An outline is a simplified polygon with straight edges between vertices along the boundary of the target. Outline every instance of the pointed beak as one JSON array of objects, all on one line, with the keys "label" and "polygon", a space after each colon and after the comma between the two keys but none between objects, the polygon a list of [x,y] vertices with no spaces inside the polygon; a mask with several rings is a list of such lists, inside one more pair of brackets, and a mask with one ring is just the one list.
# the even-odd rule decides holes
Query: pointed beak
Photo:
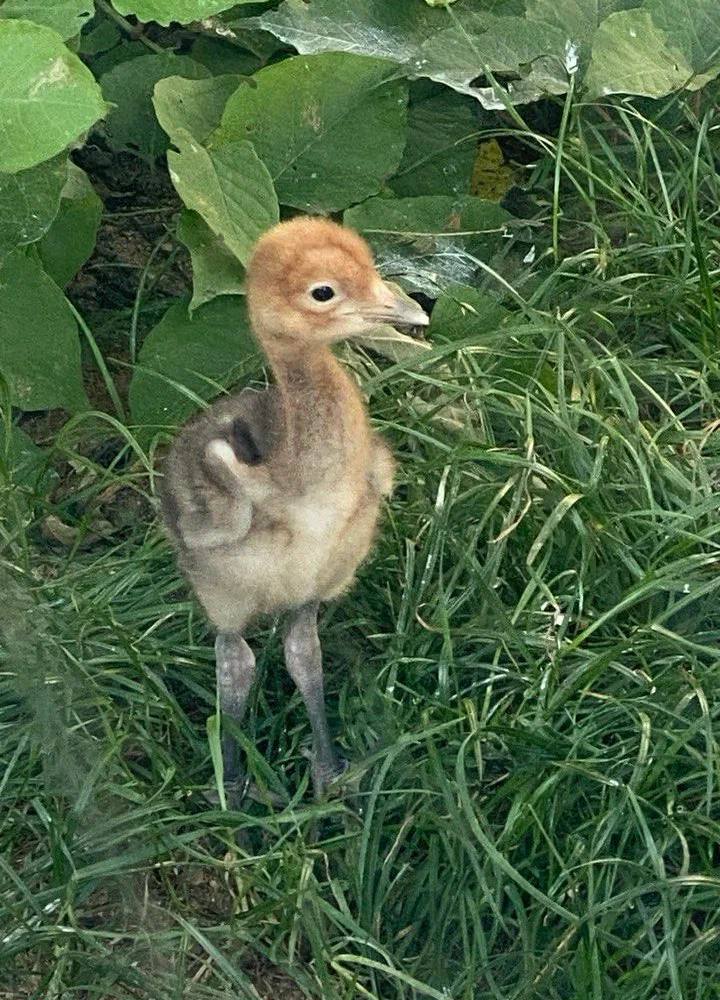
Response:
[{"label": "pointed beak", "polygon": [[382,281],[377,288],[374,300],[363,312],[364,317],[368,322],[404,326],[427,326],[429,322],[429,317],[422,307],[407,295],[399,286]]},{"label": "pointed beak", "polygon": [[429,323],[429,316],[420,305],[408,296],[402,295],[402,297],[395,294],[393,297],[392,311],[395,317],[391,322],[409,326],[427,326]]}]

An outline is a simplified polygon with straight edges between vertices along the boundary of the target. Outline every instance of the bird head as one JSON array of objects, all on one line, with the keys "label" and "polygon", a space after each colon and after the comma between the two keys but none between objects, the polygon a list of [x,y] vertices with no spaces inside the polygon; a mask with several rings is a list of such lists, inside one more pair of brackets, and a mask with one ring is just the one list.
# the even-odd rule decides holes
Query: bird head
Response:
[{"label": "bird head", "polygon": [[317,218],[298,218],[276,225],[259,239],[248,263],[246,284],[250,317],[255,332],[263,340],[270,338],[300,342],[308,345],[364,336],[379,325],[424,326],[429,323],[428,316],[421,307],[386,284],[378,274],[368,244],[355,232],[328,220]]}]

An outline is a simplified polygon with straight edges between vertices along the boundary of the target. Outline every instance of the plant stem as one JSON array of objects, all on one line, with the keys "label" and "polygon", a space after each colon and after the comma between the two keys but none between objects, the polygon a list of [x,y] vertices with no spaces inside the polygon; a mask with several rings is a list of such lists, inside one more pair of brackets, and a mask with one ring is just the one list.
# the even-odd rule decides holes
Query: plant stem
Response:
[{"label": "plant stem", "polygon": [[167,231],[156,244],[153,248],[142,271],[138,285],[131,317],[129,340],[129,352],[131,364],[135,364],[136,358],[137,336],[137,329],[140,307],[143,293],[151,265],[161,248],[167,243],[168,237]]},{"label": "plant stem", "polygon": [[561,212],[560,205],[560,184],[565,136],[566,136],[574,94],[575,74],[571,72],[569,89],[565,100],[555,155],[553,187],[552,234],[553,255],[556,263],[560,260],[559,239],[559,221]]},{"label": "plant stem", "polygon": [[117,12],[108,0],[96,0],[96,5],[103,13],[117,24],[131,39],[141,41],[147,48],[156,53],[161,53],[166,51],[163,47],[149,39],[145,36],[140,25],[132,25],[127,19]]},{"label": "plant stem", "polygon": [[71,301],[66,296],[66,302],[88,342],[94,358],[103,379],[119,420],[124,422],[126,418],[123,406],[113,380],[110,374],[102,354],[92,333],[81,315]]}]

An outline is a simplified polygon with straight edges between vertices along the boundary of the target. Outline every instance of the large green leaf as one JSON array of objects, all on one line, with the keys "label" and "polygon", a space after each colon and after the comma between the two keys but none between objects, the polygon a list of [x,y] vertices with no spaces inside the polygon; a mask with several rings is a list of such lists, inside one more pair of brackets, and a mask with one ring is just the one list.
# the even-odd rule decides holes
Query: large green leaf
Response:
[{"label": "large green leaf", "polygon": [[576,45],[591,41],[598,26],[610,14],[620,10],[639,6],[639,0],[527,0],[526,9],[528,19],[554,26],[564,31],[567,39]]},{"label": "large green leaf", "polygon": [[[547,94],[564,94],[568,86],[568,72],[583,71],[588,62],[593,35],[602,21],[615,11],[638,7],[641,0],[527,0],[526,4],[513,0],[458,0],[449,12],[444,2],[425,6],[417,0],[355,0],[351,8],[334,0],[285,0],[278,8],[248,22],[260,25],[304,53],[339,51],[389,58],[404,64],[405,73],[411,77],[427,76],[480,100],[488,109],[501,110],[508,104],[532,101]],[[716,12],[715,0],[690,0],[689,13],[682,30],[687,34],[696,33],[695,24],[699,24],[704,43],[718,28],[704,22]],[[646,0],[646,5],[665,6],[676,20],[684,19],[686,6],[673,0]],[[488,72],[512,77],[496,87],[477,83]]]},{"label": "large green leaf", "polygon": [[268,170],[247,141],[230,142],[219,149],[208,151],[198,144],[187,131],[178,130],[173,139],[179,151],[169,150],[168,157],[171,179],[186,206],[199,214],[216,235],[223,239],[227,247],[242,263],[246,262],[252,247],[259,236],[279,219],[278,203]]},{"label": "large green leaf", "polygon": [[486,261],[499,250],[508,234],[508,225],[512,217],[496,203],[472,196],[423,196],[415,198],[395,199],[375,198],[344,212],[344,222],[364,234],[375,250],[383,272],[389,276],[397,276],[409,287],[432,294],[436,288],[455,283],[469,283],[479,266],[478,260]]},{"label": "large green leaf", "polygon": [[228,99],[239,87],[242,79],[237,75],[220,75],[206,79],[184,79],[180,77],[168,77],[159,81],[154,88],[153,103],[158,121],[171,140],[179,130],[185,130],[201,145],[218,126]]},{"label": "large green leaf", "polygon": [[428,76],[458,91],[476,97],[488,109],[502,109],[505,103],[492,86],[477,86],[474,81],[490,72],[494,74],[510,74],[521,79],[507,85],[507,99],[515,104],[534,100],[546,93],[562,93],[568,88],[564,60],[568,37],[566,31],[556,25],[520,17],[500,17],[484,14],[470,15],[435,35],[423,44],[420,55],[411,65],[418,75]]},{"label": "large green leaf", "polygon": [[468,192],[477,148],[479,122],[476,111],[477,105],[470,98],[446,89],[439,90],[426,80],[412,86],[417,90],[431,89],[410,103],[408,118],[408,137],[402,160],[389,185],[399,197],[429,194],[464,194]]},{"label": "large green leaf", "polygon": [[68,175],[68,159],[64,154],[29,169],[9,174],[0,174],[0,257],[19,246],[25,245],[40,239],[50,226],[58,212],[62,190]]},{"label": "large green leaf", "polygon": [[185,56],[177,56],[169,52],[144,55],[118,65],[103,76],[101,80],[104,95],[108,101],[115,105],[107,116],[106,129],[108,141],[112,148],[118,150],[132,150],[152,160],[165,153],[169,144],[165,133],[158,124],[152,102],[155,85],[166,77],[208,78],[210,74],[206,67]]},{"label": "large green leaf", "polygon": [[103,204],[83,170],[70,163],[68,179],[62,192],[59,211],[51,226],[36,246],[46,271],[61,288],[67,285],[92,254],[103,209]]},{"label": "large green leaf", "polygon": [[190,311],[220,295],[227,294],[244,294],[244,289],[242,268],[237,258],[229,252],[221,239],[216,235],[196,212],[186,210],[181,213],[177,234],[180,241],[187,247],[191,258],[193,274],[193,295],[190,305]]},{"label": "large green leaf", "polygon": [[417,55],[420,45],[433,33],[447,26],[448,22],[447,12],[430,9],[416,0],[353,0],[352,7],[334,0],[284,0],[277,10],[269,11],[254,21],[304,54],[332,51],[387,58],[399,62],[405,62]]},{"label": "large green leaf", "polygon": [[1,20],[0,25],[0,65],[2,69],[2,87],[0,91],[0,171],[15,172],[29,168],[55,156],[106,113],[100,90],[93,76],[76,55],[70,52],[54,30],[22,20]]},{"label": "large green leaf", "polygon": [[698,89],[720,72],[720,9],[717,0],[686,0],[682,3],[672,0],[645,0],[643,7],[650,13],[654,25],[666,33],[673,47],[681,50],[697,77],[690,85],[692,89]]},{"label": "large green leaf", "polygon": [[145,426],[174,427],[199,408],[198,399],[206,401],[217,395],[220,388],[229,386],[241,373],[258,371],[261,363],[258,350],[251,336],[244,300],[238,297],[218,298],[189,315],[186,302],[174,304],[146,337],[139,354],[139,363],[131,382],[129,392],[130,411],[134,422]]},{"label": "large green leaf", "polygon": [[168,25],[172,22],[187,23],[198,21],[236,6],[248,3],[257,3],[259,0],[111,0],[118,13],[135,15],[140,21],[156,21],[163,25]]},{"label": "large green leaf", "polygon": [[[583,77],[589,63],[592,41],[598,27],[606,17],[618,10],[637,7],[641,0],[526,0],[526,15],[529,23],[537,22],[559,29],[566,38],[564,54],[565,69],[576,71]],[[555,57],[550,59],[551,79],[548,85],[550,92],[561,93],[565,90],[566,76]],[[542,86],[543,59],[533,66],[526,79],[514,84],[515,89],[526,90],[534,85]]]},{"label": "large green leaf", "polygon": [[407,84],[394,78],[397,68],[387,61],[340,53],[327,53],[320,55],[291,58],[255,73],[256,87],[243,86],[228,100],[219,130],[212,137],[212,144],[221,147],[224,143],[242,138],[251,140],[272,175],[280,202],[309,211],[337,211],[378,191],[384,179],[397,168],[405,143]]},{"label": "large green leaf", "polygon": [[19,18],[52,28],[59,33],[64,40],[71,38],[79,34],[83,26],[90,20],[94,13],[94,0],[4,0],[0,9],[0,18]]},{"label": "large green leaf", "polygon": [[455,0],[452,16],[448,14],[445,1],[435,5],[435,9],[416,0],[353,0],[351,5],[333,0],[284,0],[278,8],[246,22],[263,28],[304,54],[332,51],[386,58],[403,64],[418,56],[422,42],[465,17],[471,12],[485,11],[490,5],[495,13],[520,14],[524,11],[523,0]]},{"label": "large green leaf", "polygon": [[0,261],[0,369],[9,380],[12,404],[26,410],[47,409],[61,407],[72,411],[85,407],[87,401],[82,384],[80,361],[80,349],[75,321],[62,293],[40,266],[19,250]]},{"label": "large green leaf", "polygon": [[614,93],[626,93],[652,97],[660,97],[682,87],[692,75],[692,69],[667,34],[655,25],[649,13],[643,10],[631,10],[611,14],[600,26],[594,38],[591,61],[585,80],[585,86],[590,97],[604,96]]},{"label": "large green leaf", "polygon": [[[240,79],[237,75],[225,75],[202,80],[164,79],[157,84],[153,100],[158,120],[173,141],[179,135],[180,144],[189,134],[195,142],[202,143],[218,125],[227,99],[239,87]],[[193,296],[190,305],[191,310],[221,294],[239,294],[243,293],[242,270],[238,258],[229,250],[220,233],[226,233],[233,239],[227,224],[223,224],[218,214],[214,222],[215,232],[196,211],[182,212],[178,228],[178,236],[190,252],[193,271]],[[240,220],[243,235],[239,244],[235,233],[235,249],[245,257],[252,242],[266,225],[261,218],[256,226],[243,220],[243,213],[223,196],[227,213]],[[240,152],[255,169],[262,184],[266,186],[264,199],[269,208],[268,225],[277,220],[277,202],[271,187],[267,187],[266,170],[246,144]],[[208,158],[211,162],[214,154],[203,151],[194,157],[197,163],[207,166]],[[201,197],[202,193],[195,187],[188,197],[192,200]],[[223,208],[219,198],[215,198],[218,213]]]}]

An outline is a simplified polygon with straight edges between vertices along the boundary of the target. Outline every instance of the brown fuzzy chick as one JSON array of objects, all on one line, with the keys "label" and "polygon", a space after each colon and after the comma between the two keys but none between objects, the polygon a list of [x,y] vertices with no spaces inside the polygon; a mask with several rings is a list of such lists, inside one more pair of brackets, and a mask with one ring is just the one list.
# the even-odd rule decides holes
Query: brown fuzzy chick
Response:
[{"label": "brown fuzzy chick", "polygon": [[[216,641],[217,680],[223,714],[240,722],[255,672],[255,658],[242,633],[257,615],[289,612],[284,647],[287,667],[305,701],[313,731],[313,783],[318,797],[342,768],[328,731],[324,702],[322,663],[317,628],[318,604],[344,593],[369,550],[375,530],[381,498],[392,490],[393,458],[371,426],[358,388],[335,358],[329,345],[342,339],[365,334],[380,323],[424,325],[429,321],[422,309],[389,288],[377,274],[369,248],[357,234],[325,219],[299,218],[275,226],[258,241],[247,269],[247,299],[251,326],[272,370],[275,384],[263,393],[248,389],[221,400],[187,425],[176,439],[166,464],[163,503],[164,518],[178,549],[181,564],[218,634]],[[226,782],[238,798],[244,784],[235,741],[227,737],[222,741]]]}]

